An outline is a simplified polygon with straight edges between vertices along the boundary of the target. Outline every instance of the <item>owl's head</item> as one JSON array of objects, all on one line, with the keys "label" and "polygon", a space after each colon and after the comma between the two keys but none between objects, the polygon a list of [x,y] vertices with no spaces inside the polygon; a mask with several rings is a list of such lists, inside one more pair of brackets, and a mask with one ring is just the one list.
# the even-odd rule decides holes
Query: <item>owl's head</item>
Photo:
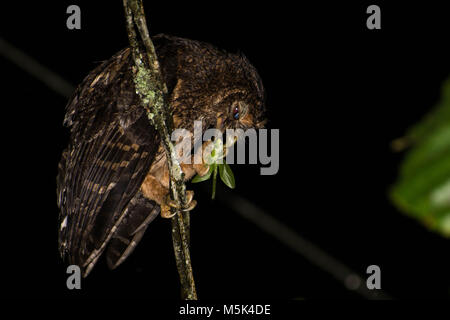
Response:
[{"label": "owl's head", "polygon": [[222,131],[226,129],[234,129],[263,128],[265,121],[265,101],[263,85],[258,73],[245,56],[241,54],[233,54],[220,50],[209,44],[191,40],[163,35],[158,35],[153,38],[169,93],[169,100],[172,107],[175,126],[179,128],[192,129],[194,120],[203,120],[203,129],[216,128]]}]

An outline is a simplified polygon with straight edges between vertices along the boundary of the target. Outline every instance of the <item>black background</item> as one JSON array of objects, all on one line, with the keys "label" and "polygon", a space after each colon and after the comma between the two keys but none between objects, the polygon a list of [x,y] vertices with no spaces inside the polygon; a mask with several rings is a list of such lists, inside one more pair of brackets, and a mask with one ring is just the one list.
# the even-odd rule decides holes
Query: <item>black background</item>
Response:
[{"label": "black background", "polygon": [[[393,183],[402,154],[393,154],[388,144],[423,116],[439,100],[442,81],[450,75],[449,20],[447,8],[426,2],[412,4],[406,1],[357,3],[340,1],[293,4],[289,2],[246,3],[229,1],[165,3],[144,2],[152,34],[164,33],[210,42],[229,51],[242,51],[258,69],[267,91],[269,128],[280,128],[280,170],[276,176],[260,176],[258,165],[233,166],[238,186],[233,191],[219,185],[219,193],[236,193],[245,197],[362,275],[370,264],[380,265],[382,273],[382,289],[395,298],[450,298],[449,242],[398,212],[387,199],[388,188]],[[158,218],[150,227],[135,252],[115,271],[108,270],[101,259],[90,276],[82,282],[82,290],[67,291],[65,266],[58,256],[57,245],[56,169],[62,150],[67,144],[68,134],[62,123],[66,100],[1,56],[2,94],[2,160],[4,192],[2,198],[2,289],[16,297],[135,297],[179,299],[178,278],[173,256],[169,221]],[[244,298],[269,299],[361,298],[304,258],[288,249],[222,204],[209,200],[209,191],[193,185],[199,205],[192,215],[192,257],[198,292],[201,299],[225,299]],[[77,85],[98,63],[128,45],[121,1],[73,1],[1,4],[1,36],[72,83]],[[366,7],[378,3],[382,12],[382,30],[366,29]],[[66,9],[71,3],[81,6],[81,30],[68,30]]]}]

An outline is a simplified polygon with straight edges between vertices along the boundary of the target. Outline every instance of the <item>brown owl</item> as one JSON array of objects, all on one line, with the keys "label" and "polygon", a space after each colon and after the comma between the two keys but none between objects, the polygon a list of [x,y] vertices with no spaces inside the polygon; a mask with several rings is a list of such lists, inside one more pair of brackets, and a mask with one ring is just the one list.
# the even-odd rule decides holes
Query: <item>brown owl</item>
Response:
[{"label": "brown owl", "polygon": [[[93,70],[79,86],[67,106],[64,124],[70,128],[70,141],[59,164],[57,182],[57,202],[60,209],[59,249],[62,257],[67,257],[69,263],[78,265],[82,268],[83,276],[87,276],[105,249],[108,266],[113,269],[123,262],[133,250],[142,237],[148,225],[159,214],[166,218],[169,214],[168,199],[169,178],[165,155],[155,128],[151,125],[135,91],[132,69],[133,64],[130,49],[126,48]],[[172,112],[175,128],[184,128],[192,132],[194,120],[202,120],[203,129],[216,128],[223,131],[228,128],[259,128],[263,122],[264,106],[264,91],[260,77],[255,69],[244,56],[225,52],[205,43],[164,35],[157,35],[153,39],[162,74],[168,89],[167,99]],[[204,164],[181,165],[187,181],[197,173],[201,175],[206,174],[207,168]],[[195,206],[192,192],[188,192],[189,210]]]}]

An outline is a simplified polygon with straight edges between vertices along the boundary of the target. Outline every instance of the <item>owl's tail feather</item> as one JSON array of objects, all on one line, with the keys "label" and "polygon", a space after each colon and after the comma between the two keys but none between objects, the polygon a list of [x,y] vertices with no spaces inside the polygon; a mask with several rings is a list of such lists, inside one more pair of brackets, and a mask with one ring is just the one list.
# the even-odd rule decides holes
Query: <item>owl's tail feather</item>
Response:
[{"label": "owl's tail feather", "polygon": [[127,211],[123,220],[118,227],[115,233],[109,243],[106,254],[107,264],[110,269],[114,269],[122,263],[132,252],[143,236],[148,226],[156,217],[160,212],[160,208],[157,203],[144,197],[140,191],[138,191],[125,210]]}]

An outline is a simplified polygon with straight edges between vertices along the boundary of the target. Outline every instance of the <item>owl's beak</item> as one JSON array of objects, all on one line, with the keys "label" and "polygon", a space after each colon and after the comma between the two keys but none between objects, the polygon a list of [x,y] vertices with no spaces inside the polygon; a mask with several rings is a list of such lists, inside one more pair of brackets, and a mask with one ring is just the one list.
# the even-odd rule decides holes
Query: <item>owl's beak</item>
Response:
[{"label": "owl's beak", "polygon": [[261,121],[256,124],[256,128],[259,129],[265,128],[263,127],[267,124],[268,120],[269,119],[265,119]]}]

